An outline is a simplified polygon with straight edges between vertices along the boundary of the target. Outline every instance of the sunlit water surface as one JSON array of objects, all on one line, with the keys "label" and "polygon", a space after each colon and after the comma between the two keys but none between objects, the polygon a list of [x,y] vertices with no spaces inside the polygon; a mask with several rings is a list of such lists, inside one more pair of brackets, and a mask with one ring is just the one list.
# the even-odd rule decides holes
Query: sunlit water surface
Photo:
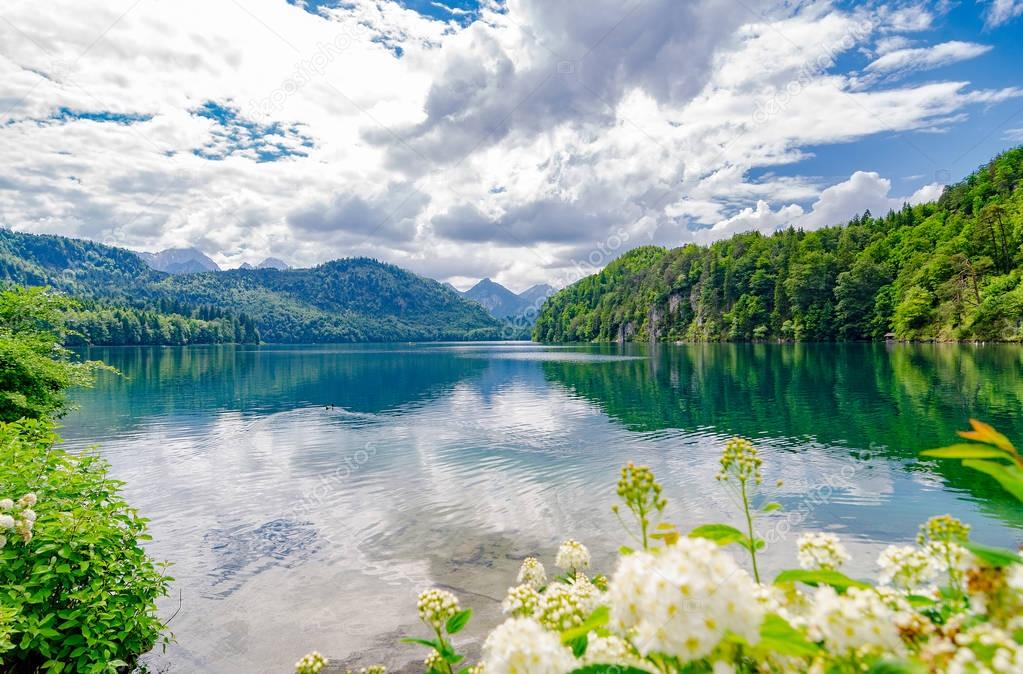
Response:
[{"label": "sunlit water surface", "polygon": [[86,355],[114,364],[125,377],[104,376],[94,389],[76,395],[81,408],[64,420],[67,445],[77,451],[97,443],[135,506],[152,521],[151,554],[173,562],[173,594],[160,606],[178,641],[147,661],[156,672],[288,672],[297,658],[313,648],[356,667],[381,661],[398,668],[423,654],[397,640],[423,631],[415,624],[415,594],[430,584],[451,588],[478,614],[464,640],[472,642],[499,620],[499,603],[522,558],[535,553],[550,567],[558,541],[569,535],[590,544],[597,566],[611,572],[613,551],[628,540],[610,511],[618,467],[628,460],[650,464],[664,483],[671,517],[685,528],[712,521],[739,522],[734,503],[714,479],[722,442],[736,434],[754,438],[765,459],[765,485],[785,509],[762,518],[760,530],[778,541],[764,552],[770,572],[795,564],[794,533],[806,529],[839,532],[856,558],[850,571],[870,575],[877,552],[885,543],[913,541],[918,525],[931,514],[949,512],[972,523],[977,540],[1007,546],[1022,540],[1023,514],[984,479],[949,463],[920,462],[917,451],[951,441],[971,415],[990,421],[1012,436],[1023,439],[1023,349],[1008,346],[856,345],[742,345],[558,347],[508,343],[285,347],[95,348]]}]

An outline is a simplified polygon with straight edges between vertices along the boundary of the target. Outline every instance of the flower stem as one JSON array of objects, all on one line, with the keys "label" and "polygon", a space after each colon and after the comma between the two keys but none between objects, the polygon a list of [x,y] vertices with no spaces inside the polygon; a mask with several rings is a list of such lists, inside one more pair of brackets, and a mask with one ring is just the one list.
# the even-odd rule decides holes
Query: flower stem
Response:
[{"label": "flower stem", "polygon": [[748,540],[754,577],[755,580],[759,585],[760,579],[757,562],[756,549],[756,540],[754,536],[754,531],[752,518],[749,501],[746,488],[746,480],[740,479],[741,492],[748,530]]}]

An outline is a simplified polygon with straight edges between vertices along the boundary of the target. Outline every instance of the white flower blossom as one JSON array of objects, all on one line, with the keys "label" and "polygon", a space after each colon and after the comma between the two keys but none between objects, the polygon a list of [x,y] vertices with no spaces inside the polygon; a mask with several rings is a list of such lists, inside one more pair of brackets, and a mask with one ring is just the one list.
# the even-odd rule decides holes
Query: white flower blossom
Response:
[{"label": "white flower blossom", "polygon": [[314,651],[306,655],[296,663],[295,668],[297,674],[318,674],[328,662],[320,653]]},{"label": "white flower blossom", "polygon": [[504,613],[516,617],[530,617],[534,615],[540,603],[541,597],[534,588],[529,585],[523,585],[509,588],[506,597],[502,603],[502,609]]},{"label": "white flower blossom", "polygon": [[651,666],[640,659],[638,655],[625,640],[617,636],[611,635],[602,637],[591,631],[588,636],[588,646],[581,660],[583,664],[609,664],[622,665],[649,670]]},{"label": "white flower blossom", "polygon": [[546,630],[537,622],[529,618],[512,618],[499,625],[487,638],[483,646],[483,662],[486,674],[563,674],[574,669],[577,663],[570,650],[562,644],[559,636]]},{"label": "white flower blossom", "polygon": [[19,498],[18,504],[20,507],[27,508],[33,507],[37,502],[37,496],[33,493],[28,493]]},{"label": "white flower blossom", "polygon": [[547,577],[543,564],[537,559],[533,557],[527,557],[523,562],[518,573],[517,580],[518,584],[525,584],[538,589],[547,583]]},{"label": "white flower blossom", "polygon": [[809,532],[800,536],[797,542],[799,563],[805,569],[837,570],[851,557],[835,534],[826,533]]},{"label": "white flower blossom", "polygon": [[443,671],[443,669],[445,662],[439,652],[435,649],[431,649],[429,653],[423,662],[424,668],[428,671],[434,670]]},{"label": "white flower blossom", "polygon": [[849,588],[844,595],[839,595],[830,585],[819,589],[814,596],[809,623],[810,637],[815,640],[823,639],[836,654],[845,654],[865,649],[891,653],[901,653],[902,644],[896,621],[897,615],[873,589]]},{"label": "white flower blossom", "polygon": [[982,623],[956,636],[955,642],[958,647],[947,668],[947,674],[1004,674],[1023,672],[1023,647],[1014,640],[1009,634],[989,624]]},{"label": "white flower blossom", "polygon": [[21,517],[26,520],[30,522],[35,522],[37,518],[36,512],[30,509],[26,509],[21,512]]},{"label": "white flower blossom", "polygon": [[612,623],[620,629],[633,631],[633,642],[641,654],[660,653],[679,657],[683,662],[699,659],[710,654],[728,631],[754,643],[758,642],[764,606],[754,599],[757,586],[746,572],[737,565],[733,558],[713,543],[704,539],[683,538],[673,545],[657,552],[637,552],[623,557],[610,583],[608,594]]},{"label": "white flower blossom", "polygon": [[590,554],[588,550],[584,545],[573,539],[568,539],[561,544],[557,554],[555,564],[560,568],[564,570],[579,570],[589,568],[590,564]]},{"label": "white flower blossom", "polygon": [[586,616],[585,608],[579,598],[568,585],[560,583],[548,587],[541,597],[536,619],[546,628],[558,632],[581,625]]},{"label": "white flower blossom", "polygon": [[935,567],[938,572],[945,572],[962,573],[972,566],[973,556],[968,550],[959,544],[942,541],[933,541],[926,544],[924,548],[926,554],[930,556]]},{"label": "white flower blossom", "polygon": [[15,528],[15,521],[13,517],[9,515],[4,514],[0,516],[0,530],[7,530]]},{"label": "white flower blossom", "polygon": [[907,591],[917,590],[932,583],[936,578],[939,572],[939,568],[932,556],[922,549],[911,546],[899,546],[891,545],[884,549],[877,560],[881,570],[879,577],[880,584],[891,585]]},{"label": "white flower blossom", "polygon": [[1013,564],[1006,573],[1006,586],[1016,594],[1023,596],[1023,564]]},{"label": "white flower blossom", "polygon": [[0,499],[0,510],[4,511],[12,509],[14,506],[14,501],[9,498]]},{"label": "white flower blossom", "polygon": [[459,603],[456,597],[449,592],[438,589],[430,589],[420,593],[417,605],[418,614],[421,621],[438,630],[453,616],[459,611]]}]

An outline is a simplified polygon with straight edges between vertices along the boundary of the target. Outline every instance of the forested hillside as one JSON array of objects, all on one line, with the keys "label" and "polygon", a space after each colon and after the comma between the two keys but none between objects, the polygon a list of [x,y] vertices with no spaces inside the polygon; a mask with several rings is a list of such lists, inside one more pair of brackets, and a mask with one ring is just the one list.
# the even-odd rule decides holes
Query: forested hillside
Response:
[{"label": "forested hillside", "polygon": [[73,346],[86,345],[102,346],[214,344],[233,343],[259,343],[260,336],[253,320],[245,315],[236,316],[210,305],[194,308],[165,300],[150,306],[110,306],[87,300],[67,314],[68,344]]},{"label": "forested hillside", "polygon": [[649,246],[632,250],[595,275],[585,278],[549,299],[535,325],[533,339],[547,341],[682,340],[858,340],[883,338],[887,335],[910,340],[988,340],[1019,341],[1023,336],[1023,147],[1002,154],[958,184],[947,187],[938,202],[909,207],[877,217],[867,212],[845,224],[812,231],[789,229],[767,236],[756,233],[739,234],[706,247],[689,245],[673,250]]},{"label": "forested hillside", "polygon": [[[229,331],[236,335],[233,341],[308,342],[339,342],[501,338],[502,325],[482,308],[435,281],[417,276],[398,267],[365,258],[337,260],[311,269],[240,269],[231,271],[173,275],[152,269],[131,251],[64,237],[24,234],[0,229],[0,282],[32,286],[48,286],[87,301],[82,314],[72,322],[82,334],[101,340],[93,343],[195,343],[199,341],[222,341]],[[124,334],[138,341],[121,341]]]}]

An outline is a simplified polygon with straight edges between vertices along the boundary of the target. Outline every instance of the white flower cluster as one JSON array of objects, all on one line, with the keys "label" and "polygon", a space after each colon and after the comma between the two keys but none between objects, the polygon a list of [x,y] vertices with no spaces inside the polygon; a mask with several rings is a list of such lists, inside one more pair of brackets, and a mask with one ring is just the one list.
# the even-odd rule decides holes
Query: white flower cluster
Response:
[{"label": "white flower cluster", "polygon": [[913,591],[924,589],[935,581],[941,569],[940,565],[926,550],[912,546],[897,546],[893,545],[887,547],[881,552],[877,563],[881,570],[879,577],[880,583],[884,585],[892,585],[902,590]]},{"label": "white flower cluster", "polygon": [[1006,674],[1023,672],[1023,645],[1019,644],[1007,632],[984,623],[956,636],[955,642],[958,647],[947,668],[947,674]]},{"label": "white flower cluster", "polygon": [[317,674],[327,665],[327,660],[319,653],[314,651],[301,658],[295,665],[296,674]]},{"label": "white flower cluster", "polygon": [[613,663],[643,669],[647,667],[647,663],[643,662],[636,651],[632,648],[626,640],[615,635],[601,636],[591,633],[588,638],[588,646],[581,660],[583,665]]},{"label": "white flower cluster", "polygon": [[[612,578],[585,574],[591,563],[589,550],[576,540],[566,540],[557,551],[556,565],[568,572],[549,581],[540,560],[527,557],[501,606],[508,618],[485,639],[482,664],[467,668],[468,674],[565,674],[584,667],[632,668],[655,674],[765,672],[780,674],[879,671],[904,660],[905,670],[942,674],[1023,674],[1023,564],[1013,564],[1011,554],[993,555],[968,545],[969,526],[948,515],[931,518],[921,529],[915,546],[887,546],[878,558],[880,584],[873,587],[842,575],[839,570],[851,557],[834,533],[805,533],[797,541],[800,566],[815,573],[788,572],[772,584],[758,584],[725,548],[703,537],[654,536],[655,544],[638,551],[624,549]],[[737,479],[743,487],[759,480],[760,462],[751,443],[733,439],[722,461],[722,478]],[[419,597],[419,618],[437,630],[459,609],[453,594],[431,589]],[[652,483],[654,477],[631,467],[621,493],[639,503],[647,496],[630,490]],[[427,670],[445,671],[434,652],[425,663]]]},{"label": "white flower cluster", "polygon": [[423,665],[427,672],[434,670],[441,671],[444,666],[445,662],[442,656],[436,649],[432,649],[424,660]]},{"label": "white flower cluster", "polygon": [[13,531],[26,543],[32,539],[34,526],[37,516],[33,508],[37,502],[37,496],[33,493],[27,493],[16,502],[8,498],[0,499],[0,548],[6,547],[8,532]]},{"label": "white flower cluster", "polygon": [[505,599],[502,603],[502,609],[504,613],[516,617],[526,617],[533,616],[538,608],[540,603],[540,595],[531,585],[519,585],[509,589]]},{"label": "white flower cluster", "polygon": [[535,589],[539,589],[547,583],[547,576],[543,564],[537,559],[533,557],[527,557],[523,562],[520,568],[517,578],[517,583],[528,585]]},{"label": "white flower cluster", "polygon": [[[866,588],[854,583],[842,592],[826,585],[807,595],[791,585],[758,585],[725,549],[706,539],[685,537],[655,549],[625,553],[603,592],[603,577],[592,579],[577,570],[570,578],[561,577],[540,588],[526,583],[510,588],[502,606],[509,618],[486,638],[483,663],[469,671],[478,674],[564,674],[591,664],[630,667],[655,673],[696,670],[727,674],[744,671],[780,672],[868,671],[867,663],[904,658],[935,674],[1023,674],[1023,646],[1012,637],[1023,628],[1020,598],[1023,587],[1023,564],[1002,568],[973,566],[962,573],[970,580],[970,606],[963,605],[946,623],[932,621],[932,613],[916,610],[908,594],[934,580],[943,566],[938,556],[966,565],[978,563],[956,543],[931,539],[918,547],[889,546],[880,556],[885,585]],[[804,567],[835,570],[849,558],[837,538],[829,534],[811,534],[801,537],[799,547]],[[821,649],[816,656],[801,657],[772,653],[771,640],[760,638],[769,613],[775,626],[779,619]],[[596,617],[600,606],[607,606],[606,620],[589,629],[582,651],[572,654],[579,641],[565,641],[562,635]],[[542,572],[542,563],[530,558],[518,575],[521,580],[537,579]],[[432,595],[426,605],[450,607],[455,600]],[[577,554],[582,545],[571,541],[558,552]],[[977,606],[991,608],[985,622],[978,623]],[[748,669],[749,659],[754,658],[757,669]]]},{"label": "white flower cluster", "polygon": [[437,630],[441,629],[447,621],[459,611],[459,603],[456,597],[448,591],[437,589],[429,589],[419,595],[417,606],[418,614],[421,621]]},{"label": "white flower cluster", "polygon": [[832,650],[840,654],[852,654],[866,652],[882,652],[899,653],[902,649],[902,642],[896,621],[898,616],[874,589],[849,588],[845,594],[838,594],[833,588],[825,586],[819,589],[814,597],[809,622],[809,632],[812,639],[825,641]]},{"label": "white flower cluster", "polygon": [[930,558],[939,572],[951,572],[960,574],[970,567],[974,561],[971,553],[964,547],[956,543],[940,541],[933,541],[926,544],[923,549]]},{"label": "white flower cluster", "polygon": [[556,566],[566,571],[571,570],[577,571],[589,568],[591,560],[589,551],[584,545],[573,539],[568,539],[562,543],[558,551],[555,562]]},{"label": "white flower cluster", "polygon": [[566,584],[559,583],[547,588],[541,597],[536,617],[543,626],[555,632],[563,631],[581,625],[588,614],[585,602]]},{"label": "white flower cluster", "polygon": [[657,552],[638,552],[623,557],[610,583],[608,594],[613,625],[634,635],[633,643],[641,656],[656,653],[677,657],[684,662],[709,655],[728,632],[756,644],[764,612],[762,605],[753,599],[757,587],[751,577],[714,543],[703,539],[683,538],[673,545]]},{"label": "white flower cluster", "polygon": [[486,674],[563,674],[572,670],[577,662],[570,650],[562,644],[558,635],[545,629],[536,621],[530,618],[511,618],[500,625],[487,637],[483,646],[484,667]]},{"label": "white flower cluster", "polygon": [[799,562],[802,568],[812,570],[837,570],[851,557],[835,534],[815,532],[808,532],[799,537],[797,541],[798,555]]},{"label": "white flower cluster", "polygon": [[602,593],[585,575],[579,574],[567,582],[556,582],[546,586],[541,593],[529,585],[521,585],[510,588],[502,605],[503,612],[513,617],[533,617],[550,630],[559,631],[580,625],[597,606],[601,602]]}]

